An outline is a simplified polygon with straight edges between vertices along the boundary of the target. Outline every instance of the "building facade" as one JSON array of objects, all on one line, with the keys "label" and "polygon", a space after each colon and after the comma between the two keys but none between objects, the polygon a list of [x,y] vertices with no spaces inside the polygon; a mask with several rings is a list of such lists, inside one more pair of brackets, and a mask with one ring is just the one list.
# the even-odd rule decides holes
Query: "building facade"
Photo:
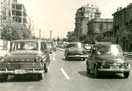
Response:
[{"label": "building facade", "polygon": [[24,33],[29,33],[30,35],[30,32],[28,28],[27,15],[26,10],[23,4],[22,4],[17,0],[3,0],[1,3],[1,29],[2,29],[6,26],[10,26],[15,28],[16,29],[20,32],[19,34],[23,33],[21,32],[24,31],[26,32]]},{"label": "building facade", "polygon": [[88,31],[87,36],[88,34],[88,39],[98,41],[104,41],[104,39],[107,40],[112,40],[113,39],[113,35],[112,31],[113,29],[113,19],[108,19],[100,18],[96,18],[94,19],[93,19],[89,22],[87,26],[88,26]]},{"label": "building facade", "polygon": [[129,4],[127,7],[123,8],[121,8],[121,7],[117,9],[117,11],[113,14],[114,20],[114,24],[113,29],[114,27],[114,32],[115,42],[121,45],[124,51],[132,51],[132,40],[131,42],[132,38],[132,4]]},{"label": "building facade", "polygon": [[87,35],[88,30],[88,26],[87,25],[90,20],[95,18],[96,17],[100,17],[101,13],[100,13],[98,8],[92,5],[86,5],[88,6],[84,6],[78,9],[76,13],[75,22],[75,28],[74,32],[78,39],[80,39],[78,38],[82,35]]}]

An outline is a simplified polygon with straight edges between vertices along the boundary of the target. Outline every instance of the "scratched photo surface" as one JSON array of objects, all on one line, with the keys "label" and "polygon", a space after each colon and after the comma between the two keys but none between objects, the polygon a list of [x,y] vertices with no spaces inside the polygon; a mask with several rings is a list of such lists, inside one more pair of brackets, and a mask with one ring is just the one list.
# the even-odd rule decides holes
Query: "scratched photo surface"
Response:
[{"label": "scratched photo surface", "polygon": [[132,91],[132,74],[131,76],[132,53],[132,0],[0,0],[0,91],[17,91],[21,90],[28,91]]}]

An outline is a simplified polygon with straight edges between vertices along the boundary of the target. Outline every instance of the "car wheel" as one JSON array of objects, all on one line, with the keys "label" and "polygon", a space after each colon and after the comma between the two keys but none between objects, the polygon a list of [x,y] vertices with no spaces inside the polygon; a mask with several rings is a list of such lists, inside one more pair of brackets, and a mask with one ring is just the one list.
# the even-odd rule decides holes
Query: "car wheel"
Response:
[{"label": "car wheel", "polygon": [[94,68],[94,77],[97,78],[99,77],[98,67],[96,65]]},{"label": "car wheel", "polygon": [[42,80],[43,78],[42,74],[38,74],[37,78],[39,79],[37,80]]},{"label": "car wheel", "polygon": [[8,75],[6,74],[0,74],[0,82],[4,82],[7,81],[8,77]]},{"label": "car wheel", "polygon": [[124,78],[128,78],[129,76],[129,72],[124,72]]},{"label": "car wheel", "polygon": [[42,74],[36,74],[35,76],[35,80],[38,81],[43,79],[43,78]]},{"label": "car wheel", "polygon": [[85,59],[87,58],[83,58],[83,61],[87,60]]},{"label": "car wheel", "polygon": [[86,66],[87,74],[91,73],[90,72],[89,65],[87,62]]},{"label": "car wheel", "polygon": [[44,73],[47,73],[48,71],[48,69],[45,63],[44,66]]}]

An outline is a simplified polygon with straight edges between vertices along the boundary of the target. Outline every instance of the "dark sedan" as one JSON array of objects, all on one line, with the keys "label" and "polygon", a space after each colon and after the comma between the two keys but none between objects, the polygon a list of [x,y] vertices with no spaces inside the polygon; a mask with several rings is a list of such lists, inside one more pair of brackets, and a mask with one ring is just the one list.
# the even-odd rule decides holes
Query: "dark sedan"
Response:
[{"label": "dark sedan", "polygon": [[80,58],[81,60],[85,60],[88,56],[84,49],[82,45],[82,43],[78,42],[72,42],[68,44],[67,47],[65,51],[65,59],[68,60],[70,58]]},{"label": "dark sedan", "polygon": [[94,76],[97,77],[102,73],[102,74],[109,73],[123,73],[124,77],[124,78],[128,78],[129,76],[130,70],[130,66],[129,62],[123,55],[123,53],[121,47],[119,45],[115,44],[105,43],[107,44],[96,44],[91,48],[91,52],[89,57],[86,62],[87,73],[94,73]]}]

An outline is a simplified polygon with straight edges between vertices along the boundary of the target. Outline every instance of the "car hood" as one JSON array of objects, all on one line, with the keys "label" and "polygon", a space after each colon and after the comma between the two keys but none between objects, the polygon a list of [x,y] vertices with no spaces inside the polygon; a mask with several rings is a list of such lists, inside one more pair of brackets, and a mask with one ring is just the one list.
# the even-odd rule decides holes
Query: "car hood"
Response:
[{"label": "car hood", "polygon": [[83,51],[83,48],[69,48],[68,51],[72,52],[73,51]]},{"label": "car hood", "polygon": [[127,60],[126,59],[123,55],[113,56],[115,55],[109,55],[105,54],[107,55],[100,55],[96,57],[98,59],[102,61],[113,62],[121,63]]},{"label": "car hood", "polygon": [[37,56],[41,53],[37,51],[14,51],[16,52],[12,52],[8,54],[5,58],[6,59],[18,59],[31,58],[36,58],[36,56]]}]

